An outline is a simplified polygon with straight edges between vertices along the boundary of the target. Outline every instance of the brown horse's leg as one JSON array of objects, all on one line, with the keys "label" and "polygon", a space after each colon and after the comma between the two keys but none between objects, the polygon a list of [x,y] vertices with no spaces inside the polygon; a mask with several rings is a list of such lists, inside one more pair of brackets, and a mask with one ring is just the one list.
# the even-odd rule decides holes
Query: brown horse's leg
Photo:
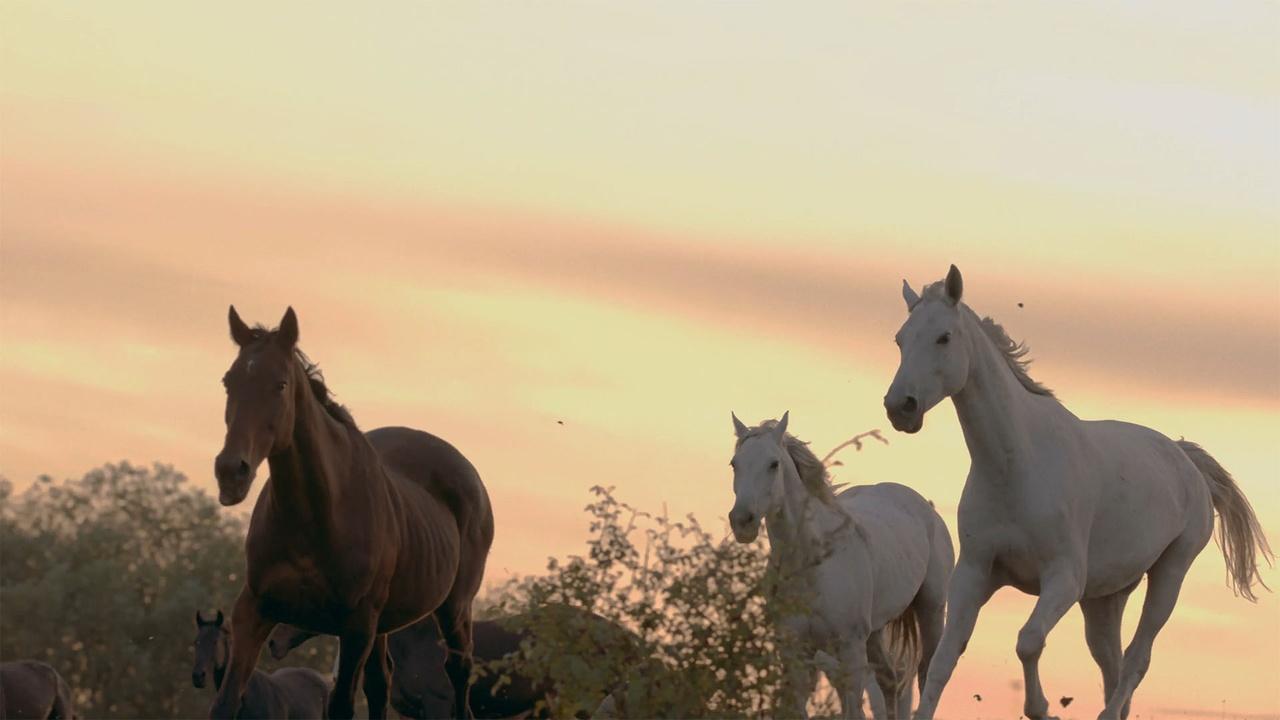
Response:
[{"label": "brown horse's leg", "polygon": [[472,669],[472,639],[471,596],[465,599],[450,597],[436,612],[441,634],[447,645],[448,653],[445,664],[445,670],[455,690],[455,718],[470,720],[474,717],[469,706],[469,682]]},{"label": "brown horse's leg", "polygon": [[368,717],[372,720],[387,717],[386,708],[389,700],[392,672],[387,647],[387,636],[383,634],[377,636],[366,664],[363,687],[368,705]]},{"label": "brown horse's leg", "polygon": [[241,592],[233,609],[231,621],[231,633],[230,662],[210,711],[210,718],[229,720],[235,717],[240,707],[243,691],[255,668],[261,647],[276,624],[262,617],[255,598],[246,586]]},{"label": "brown horse's leg", "polygon": [[348,720],[354,716],[355,696],[360,679],[374,645],[376,636],[376,613],[357,611],[348,619],[347,628],[340,637],[340,644],[338,674],[329,700],[328,715],[332,720]]}]

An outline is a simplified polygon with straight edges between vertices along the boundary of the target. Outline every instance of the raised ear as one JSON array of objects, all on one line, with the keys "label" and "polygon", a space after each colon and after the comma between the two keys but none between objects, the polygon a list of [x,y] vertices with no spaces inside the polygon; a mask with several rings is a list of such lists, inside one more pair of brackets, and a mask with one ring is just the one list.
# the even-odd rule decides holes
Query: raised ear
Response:
[{"label": "raised ear", "polygon": [[213,623],[214,626],[221,627],[224,622],[224,617],[222,609],[218,609],[216,617]]},{"label": "raised ear", "polygon": [[784,437],[789,423],[789,411],[786,411],[776,425],[774,430],[776,435],[780,439]]},{"label": "raised ear", "polygon": [[228,317],[231,337],[239,346],[243,347],[249,344],[253,339],[253,333],[249,326],[243,322],[233,305],[230,305]]},{"label": "raised ear", "polygon": [[947,296],[953,305],[959,303],[962,297],[963,291],[963,280],[960,272],[956,266],[952,264],[946,277],[945,282],[945,288]]},{"label": "raised ear", "polygon": [[280,323],[276,338],[278,343],[286,350],[291,350],[296,346],[299,336],[299,331],[297,318],[293,308],[289,305]]},{"label": "raised ear", "polygon": [[195,613],[195,623],[197,627],[203,627],[206,623],[199,609],[197,609]]},{"label": "raised ear", "polygon": [[921,298],[910,286],[904,278],[902,286],[902,294],[908,310],[911,311]]},{"label": "raised ear", "polygon": [[736,414],[731,412],[732,419],[736,436],[740,440],[745,438],[749,432],[749,428],[736,417]]}]

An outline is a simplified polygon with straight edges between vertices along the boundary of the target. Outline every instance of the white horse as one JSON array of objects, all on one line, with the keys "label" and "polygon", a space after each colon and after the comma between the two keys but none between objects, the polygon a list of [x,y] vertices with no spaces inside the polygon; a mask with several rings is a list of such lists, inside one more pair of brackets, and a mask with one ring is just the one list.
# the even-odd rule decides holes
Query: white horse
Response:
[{"label": "white horse", "polygon": [[[754,542],[764,519],[770,543],[770,566],[786,599],[772,605],[793,613],[777,619],[780,631],[812,657],[820,651],[835,659],[837,667],[826,675],[840,694],[844,716],[863,718],[862,697],[866,686],[876,718],[910,715],[912,678],[919,675],[921,683],[942,630],[945,595],[954,560],[949,531],[930,503],[908,487],[892,483],[855,487],[835,495],[822,462],[800,441],[787,433],[788,414],[779,421],[770,420],[750,429],[733,416],[737,442],[733,459],[735,504],[728,517],[738,542]],[[794,716],[807,717],[805,704],[815,685],[816,674],[808,662],[791,661],[784,670],[795,703]],[[873,665],[876,682],[867,682]]]},{"label": "white horse", "polygon": [[[1044,719],[1049,708],[1038,678],[1038,662],[1048,633],[1073,604],[1079,603],[1084,617],[1087,644],[1103,675],[1106,706],[1099,717],[1110,720],[1126,717],[1133,692],[1148,669],[1154,639],[1171,614],[1187,569],[1212,536],[1215,507],[1221,519],[1219,540],[1235,591],[1254,601],[1253,584],[1262,584],[1255,557],[1270,557],[1270,549],[1250,505],[1227,472],[1198,445],[1174,441],[1148,428],[1118,421],[1081,421],[1027,373],[1026,346],[1014,343],[994,320],[981,319],[961,301],[963,282],[954,265],[944,281],[929,285],[919,297],[904,280],[903,294],[910,316],[895,337],[901,349],[901,364],[884,400],[894,428],[911,434],[921,429],[925,413],[947,396],[953,400],[972,462],[958,511],[960,556],[950,588],[946,629],[929,670],[916,717],[932,718],[944,687],[972,633],[979,609],[998,588],[1011,585],[1039,599],[1017,638],[1016,653],[1024,668],[1025,716]],[[1136,633],[1122,657],[1120,627],[1126,599],[1146,573],[1149,586]]]}]

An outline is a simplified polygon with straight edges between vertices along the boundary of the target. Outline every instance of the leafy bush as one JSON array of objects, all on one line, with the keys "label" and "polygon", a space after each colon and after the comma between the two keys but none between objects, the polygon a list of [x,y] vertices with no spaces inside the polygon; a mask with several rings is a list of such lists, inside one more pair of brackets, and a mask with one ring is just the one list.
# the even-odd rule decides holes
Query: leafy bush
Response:
[{"label": "leafy bush", "polygon": [[[122,463],[95,469],[79,479],[57,483],[45,475],[16,497],[9,482],[0,480],[0,657],[42,659],[61,672],[75,694],[77,710],[84,717],[205,717],[213,694],[191,688],[195,609],[230,608],[244,580],[244,525],[236,515],[220,512],[218,504],[169,466],[158,464],[149,469]],[[332,639],[302,647],[289,660],[328,672],[335,648]]]},{"label": "leafy bush", "polygon": [[[784,689],[781,668],[784,655],[795,652],[775,634],[769,613],[784,611],[789,605],[772,576],[763,542],[742,545],[730,538],[716,540],[690,515],[682,522],[646,513],[616,499],[612,488],[594,487],[594,501],[585,508],[592,518],[587,555],[549,562],[547,575],[515,579],[500,590],[493,610],[504,615],[521,614],[533,640],[523,643],[521,655],[480,671],[506,673],[518,662],[527,674],[553,678],[559,694],[552,711],[560,718],[593,711],[608,692],[615,691],[614,712],[620,716],[653,718],[758,717],[778,707]],[[563,605],[588,611],[611,621],[612,625],[592,622],[589,615],[548,611]],[[835,708],[826,696],[813,709],[821,713]]]}]

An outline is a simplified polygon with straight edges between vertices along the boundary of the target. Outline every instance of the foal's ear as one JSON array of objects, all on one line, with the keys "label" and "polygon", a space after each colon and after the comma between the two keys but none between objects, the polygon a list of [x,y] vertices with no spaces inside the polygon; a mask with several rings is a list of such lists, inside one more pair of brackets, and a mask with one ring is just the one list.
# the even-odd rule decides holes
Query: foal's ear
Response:
[{"label": "foal's ear", "polygon": [[228,316],[231,336],[234,342],[243,347],[249,344],[253,339],[253,333],[249,326],[243,322],[233,305],[230,305]]},{"label": "foal's ear", "polygon": [[740,440],[745,438],[749,432],[749,428],[737,418],[735,413],[731,412],[732,419],[736,436]]},{"label": "foal's ear", "polygon": [[222,626],[224,622],[224,618],[223,611],[218,608],[216,617],[212,624],[218,627]]},{"label": "foal's ear", "polygon": [[278,343],[286,350],[291,350],[296,346],[299,336],[298,320],[292,307],[289,305],[280,323],[276,338]]},{"label": "foal's ear", "polygon": [[775,427],[775,433],[779,439],[782,439],[786,433],[789,421],[789,411],[786,411],[778,422]]},{"label": "foal's ear", "polygon": [[201,612],[198,608],[195,613],[195,623],[197,628],[204,626],[206,623]]},{"label": "foal's ear", "polygon": [[960,272],[956,266],[952,264],[946,277],[945,282],[945,288],[947,296],[952,304],[956,304],[961,300],[963,291],[963,280]]},{"label": "foal's ear", "polygon": [[911,287],[905,278],[902,285],[902,295],[907,307],[908,311],[911,311],[921,298]]}]

